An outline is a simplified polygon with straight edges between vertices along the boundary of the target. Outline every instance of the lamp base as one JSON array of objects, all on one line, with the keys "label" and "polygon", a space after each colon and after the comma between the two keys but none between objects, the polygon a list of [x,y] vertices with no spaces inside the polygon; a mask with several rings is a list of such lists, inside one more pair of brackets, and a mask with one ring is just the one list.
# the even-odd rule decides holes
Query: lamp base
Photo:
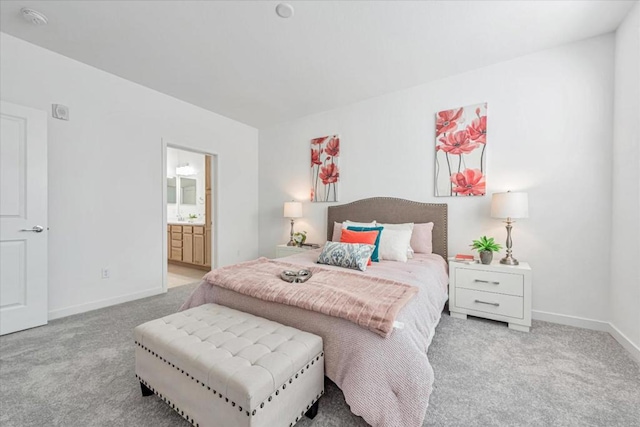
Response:
[{"label": "lamp base", "polygon": [[500,260],[501,265],[502,264],[509,265],[519,265],[519,264],[518,260],[514,258],[510,255],[508,255]]}]

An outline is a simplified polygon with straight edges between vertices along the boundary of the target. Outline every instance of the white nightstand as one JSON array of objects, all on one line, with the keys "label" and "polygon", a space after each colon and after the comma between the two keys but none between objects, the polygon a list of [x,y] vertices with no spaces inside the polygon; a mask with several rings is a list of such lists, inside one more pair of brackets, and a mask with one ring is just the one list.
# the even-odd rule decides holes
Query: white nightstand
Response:
[{"label": "white nightstand", "polygon": [[530,266],[522,261],[518,266],[511,266],[503,265],[496,261],[489,265],[477,264],[470,264],[449,260],[449,302],[450,316],[465,319],[469,315],[501,321],[508,322],[510,328],[528,333],[531,325],[531,300],[532,272]]},{"label": "white nightstand", "polygon": [[288,246],[285,244],[277,245],[275,251],[275,257],[278,258],[284,257],[304,252],[314,248],[307,246],[300,247],[294,246]]}]

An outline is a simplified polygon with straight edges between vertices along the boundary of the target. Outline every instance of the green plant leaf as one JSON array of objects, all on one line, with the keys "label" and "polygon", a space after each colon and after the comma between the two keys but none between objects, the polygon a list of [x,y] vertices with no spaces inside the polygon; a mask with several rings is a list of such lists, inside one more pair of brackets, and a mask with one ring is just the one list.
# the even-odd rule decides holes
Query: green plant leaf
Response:
[{"label": "green plant leaf", "polygon": [[497,244],[493,237],[489,238],[487,236],[483,236],[477,240],[473,240],[470,246],[474,249],[480,251],[478,252],[485,251],[497,252],[501,250],[501,245]]}]

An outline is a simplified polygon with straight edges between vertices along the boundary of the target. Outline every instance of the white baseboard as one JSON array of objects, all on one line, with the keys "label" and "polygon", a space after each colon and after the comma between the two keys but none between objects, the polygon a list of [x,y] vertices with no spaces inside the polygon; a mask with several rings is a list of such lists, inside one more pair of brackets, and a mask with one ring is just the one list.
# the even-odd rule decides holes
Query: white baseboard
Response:
[{"label": "white baseboard", "polygon": [[565,325],[600,331],[604,331],[609,332],[610,328],[609,322],[596,320],[574,316],[560,314],[534,310],[532,312],[532,319]]},{"label": "white baseboard", "polygon": [[614,325],[609,323],[610,328],[608,332],[625,348],[638,363],[640,363],[640,347],[637,346]]},{"label": "white baseboard", "polygon": [[573,316],[559,314],[533,310],[532,315],[532,319],[582,328],[599,331],[608,332],[622,347],[626,349],[635,360],[640,364],[640,347],[637,346],[616,327],[609,322],[602,321]]},{"label": "white baseboard", "polygon": [[100,300],[49,311],[48,316],[48,320],[53,320],[98,309],[139,299],[161,294],[167,292],[162,288],[154,288],[134,293],[123,295],[117,297]]}]

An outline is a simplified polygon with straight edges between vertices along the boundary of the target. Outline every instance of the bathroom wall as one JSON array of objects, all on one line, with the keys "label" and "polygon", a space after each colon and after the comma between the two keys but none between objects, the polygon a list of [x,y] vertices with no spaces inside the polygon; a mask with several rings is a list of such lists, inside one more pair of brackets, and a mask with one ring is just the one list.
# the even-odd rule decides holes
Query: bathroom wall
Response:
[{"label": "bathroom wall", "polygon": [[199,217],[192,222],[197,223],[205,223],[205,190],[206,186],[205,179],[205,155],[198,153],[167,147],[167,178],[176,177],[176,167],[188,165],[195,169],[196,174],[193,176],[184,177],[196,180],[196,205],[172,203],[167,205],[167,221],[170,223],[179,221],[179,217],[187,219],[191,213]]}]

